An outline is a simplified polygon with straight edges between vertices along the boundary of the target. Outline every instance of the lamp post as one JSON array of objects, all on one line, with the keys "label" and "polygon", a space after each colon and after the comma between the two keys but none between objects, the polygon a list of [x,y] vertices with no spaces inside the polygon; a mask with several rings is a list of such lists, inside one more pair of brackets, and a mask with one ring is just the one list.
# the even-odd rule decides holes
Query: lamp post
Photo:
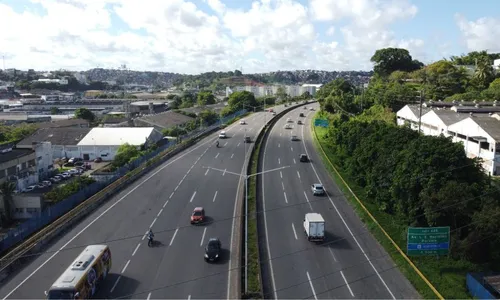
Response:
[{"label": "lamp post", "polygon": [[[232,172],[215,168],[209,167],[202,167],[209,169],[221,172],[222,173],[226,173],[245,178],[245,293],[248,293],[248,279],[247,281],[248,275],[248,219],[249,215],[248,208],[248,179],[254,176],[276,171],[282,170],[291,167],[289,166],[285,166],[277,168],[263,171],[248,175],[244,173],[239,174],[239,173]],[[246,159],[246,154],[245,157]]]}]

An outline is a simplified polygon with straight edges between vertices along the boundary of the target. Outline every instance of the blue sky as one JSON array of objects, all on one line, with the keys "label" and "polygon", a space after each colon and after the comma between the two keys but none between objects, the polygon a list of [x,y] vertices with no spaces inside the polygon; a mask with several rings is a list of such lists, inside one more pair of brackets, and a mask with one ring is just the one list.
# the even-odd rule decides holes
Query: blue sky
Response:
[{"label": "blue sky", "polygon": [[[0,32],[0,41],[4,41],[0,51],[5,58],[7,66],[19,68],[82,70],[98,66],[112,68],[125,64],[132,69],[165,71],[187,73],[233,70],[240,67],[246,72],[266,72],[276,70],[310,69],[347,70],[372,69],[369,59],[376,49],[390,46],[407,48],[414,57],[427,63],[446,57],[483,49],[500,53],[500,21],[500,1],[398,0],[269,0],[250,1],[244,0],[148,0],[143,2],[127,0],[0,0],[1,27],[12,29]],[[335,30],[331,36],[326,33],[331,26]],[[10,24],[18,24],[14,29]]]}]

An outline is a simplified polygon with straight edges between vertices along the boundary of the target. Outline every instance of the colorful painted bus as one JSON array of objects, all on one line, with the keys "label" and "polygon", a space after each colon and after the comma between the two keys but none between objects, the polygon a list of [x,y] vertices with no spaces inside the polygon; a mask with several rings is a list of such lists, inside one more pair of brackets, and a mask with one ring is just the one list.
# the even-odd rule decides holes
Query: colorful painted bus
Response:
[{"label": "colorful painted bus", "polygon": [[106,245],[88,245],[77,258],[54,283],[51,287],[45,294],[47,299],[88,299],[95,295],[98,284],[105,279],[111,268],[112,262],[110,248]]}]

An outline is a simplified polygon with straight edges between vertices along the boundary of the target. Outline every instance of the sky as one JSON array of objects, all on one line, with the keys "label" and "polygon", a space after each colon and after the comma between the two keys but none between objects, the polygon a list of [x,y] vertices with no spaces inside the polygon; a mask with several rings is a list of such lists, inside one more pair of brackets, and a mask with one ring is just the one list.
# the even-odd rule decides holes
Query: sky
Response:
[{"label": "sky", "polygon": [[328,71],[369,70],[373,68],[370,58],[377,49],[388,47],[406,48],[414,58],[426,63],[477,50],[500,52],[500,0],[494,0],[234,0],[0,0],[0,52],[4,68],[47,70],[65,69],[75,71],[96,68],[120,68],[123,64],[130,70],[171,72],[186,74],[197,74],[202,72],[240,70],[244,73],[261,73],[282,70],[324,70]]}]

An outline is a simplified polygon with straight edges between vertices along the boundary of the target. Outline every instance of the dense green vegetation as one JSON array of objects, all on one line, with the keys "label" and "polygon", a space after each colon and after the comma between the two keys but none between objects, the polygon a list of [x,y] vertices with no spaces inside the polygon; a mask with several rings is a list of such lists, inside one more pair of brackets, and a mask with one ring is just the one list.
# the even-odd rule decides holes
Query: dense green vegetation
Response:
[{"label": "dense green vegetation", "polygon": [[13,142],[19,141],[32,134],[37,130],[37,126],[34,124],[23,123],[16,126],[0,125],[0,144],[5,144]]},{"label": "dense green vegetation", "polygon": [[52,203],[53,204],[63,200],[78,192],[88,186],[95,182],[95,180],[87,176],[83,175],[84,176],[78,176],[64,184],[54,188],[50,191],[44,194],[44,199]]},{"label": "dense green vegetation", "polygon": [[[430,99],[462,100],[463,93],[473,93],[480,99],[492,101],[498,99],[500,82],[491,68],[491,59],[498,55],[489,55],[485,52],[475,52],[450,60],[444,60],[424,66],[414,61],[405,49],[380,49],[372,59],[376,66],[374,77],[365,91],[359,91],[343,79],[334,80],[323,87],[316,95],[323,110],[320,117],[330,119],[329,129],[315,128],[326,154],[371,212],[402,249],[406,249],[406,230],[408,226],[451,226],[451,256],[437,260],[430,257],[412,258],[415,263],[446,298],[466,298],[465,273],[480,270],[497,269],[500,265],[500,254],[497,249],[500,245],[500,190],[491,184],[491,180],[481,169],[479,159],[471,159],[466,156],[463,146],[444,137],[424,136],[409,128],[396,126],[394,110],[405,104],[417,102],[421,94]],[[387,239],[367,220],[368,226],[421,294],[426,298],[435,296],[393,249]],[[475,72],[466,72],[464,67],[457,65],[457,61],[468,64],[472,60],[478,64]],[[366,220],[366,214],[358,209],[362,218]]]}]

